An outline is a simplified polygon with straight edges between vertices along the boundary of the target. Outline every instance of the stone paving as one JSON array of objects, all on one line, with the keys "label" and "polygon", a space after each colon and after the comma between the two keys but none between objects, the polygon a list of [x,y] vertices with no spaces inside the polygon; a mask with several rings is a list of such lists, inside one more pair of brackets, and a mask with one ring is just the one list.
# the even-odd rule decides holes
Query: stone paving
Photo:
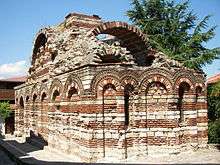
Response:
[{"label": "stone paving", "polygon": [[[174,155],[156,156],[149,156],[145,158],[136,159],[130,158],[125,161],[117,161],[106,158],[98,161],[98,163],[117,163],[148,164],[211,164],[220,164],[220,150],[214,147],[210,146],[204,149],[200,149],[196,151],[186,151],[179,154]],[[4,139],[4,141],[1,140],[1,145],[2,147],[2,142],[8,146],[6,147],[12,148],[12,153],[17,156],[20,160],[24,159],[26,164],[35,164],[39,165],[44,164],[59,164],[57,165],[66,164],[82,164],[79,158],[64,154],[55,150],[50,150],[46,147],[42,150],[28,143],[23,143],[20,139],[16,138],[12,138],[8,139]],[[4,152],[0,150],[0,165],[15,165]]]},{"label": "stone paving", "polygon": [[42,161],[53,162],[76,162],[80,161],[80,160],[74,157],[74,158],[64,154],[57,152],[48,150],[47,147],[45,147],[46,149],[43,150],[26,142],[22,142],[24,141],[20,138],[6,138],[8,139],[3,139],[4,141],[9,147],[13,148],[13,152],[20,158],[18,159],[34,159]]}]

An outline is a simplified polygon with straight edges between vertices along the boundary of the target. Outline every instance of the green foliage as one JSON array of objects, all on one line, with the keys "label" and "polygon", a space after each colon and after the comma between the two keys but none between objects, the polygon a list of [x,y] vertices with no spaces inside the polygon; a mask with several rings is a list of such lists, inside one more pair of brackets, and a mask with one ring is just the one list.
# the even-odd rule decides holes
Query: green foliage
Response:
[{"label": "green foliage", "polygon": [[5,120],[6,118],[10,116],[11,112],[11,110],[9,102],[0,102],[0,117]]},{"label": "green foliage", "polygon": [[208,129],[208,142],[211,143],[220,144],[220,119],[217,120],[213,122],[209,122]]},{"label": "green foliage", "polygon": [[198,18],[193,12],[189,10],[189,1],[177,4],[173,1],[163,0],[132,0],[131,3],[132,8],[127,11],[127,15],[132,22],[136,25],[139,26],[142,31],[148,35],[150,44],[152,47],[168,55],[171,59],[177,60],[181,62],[187,67],[195,69],[200,69],[203,65],[211,63],[215,59],[219,58],[220,52],[220,48],[209,49],[204,46],[207,41],[211,40],[215,35],[216,25],[208,29],[208,22],[210,15],[204,17],[202,21],[198,22]]},{"label": "green foliage", "polygon": [[213,96],[217,96],[215,97],[220,96],[220,81],[216,83],[211,85],[207,88],[210,88],[208,90],[208,94],[213,97]]},{"label": "green foliage", "polygon": [[213,84],[208,86],[208,111],[209,109],[208,113],[209,119],[211,121],[215,121],[215,120],[220,118],[220,82],[219,82],[215,84]]},{"label": "green foliage", "polygon": [[208,85],[208,109],[209,127],[208,133],[209,139],[209,143],[216,143],[220,144],[220,82],[219,82],[215,84]]}]

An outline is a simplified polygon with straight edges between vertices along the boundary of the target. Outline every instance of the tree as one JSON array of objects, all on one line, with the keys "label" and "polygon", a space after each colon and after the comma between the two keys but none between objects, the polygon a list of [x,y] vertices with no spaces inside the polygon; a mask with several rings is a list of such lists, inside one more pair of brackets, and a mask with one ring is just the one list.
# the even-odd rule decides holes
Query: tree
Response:
[{"label": "tree", "polygon": [[151,47],[156,49],[166,54],[172,59],[176,60],[183,63],[187,67],[195,69],[199,69],[206,64],[210,64],[213,60],[219,58],[220,53],[220,49],[219,47],[211,49],[205,47],[205,43],[212,39],[215,35],[216,26],[212,26],[211,28],[208,28],[208,22],[210,15],[205,16],[202,21],[198,22],[198,18],[193,12],[189,10],[189,1],[177,4],[173,1],[163,0],[132,0],[131,4],[132,8],[127,11],[127,15],[132,22],[139,27],[142,31],[148,35]]},{"label": "tree", "polygon": [[11,110],[9,102],[0,102],[0,117],[5,120],[6,118],[10,116],[11,112]]}]

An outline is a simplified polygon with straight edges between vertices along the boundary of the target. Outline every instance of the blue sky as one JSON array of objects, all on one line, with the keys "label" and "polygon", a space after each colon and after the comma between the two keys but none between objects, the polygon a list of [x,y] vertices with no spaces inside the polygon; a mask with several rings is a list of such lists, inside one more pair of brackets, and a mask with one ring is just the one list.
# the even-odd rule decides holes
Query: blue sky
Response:
[{"label": "blue sky", "polygon": [[[123,21],[127,22],[129,21],[125,14],[125,13],[130,7],[130,0],[6,0],[0,2],[0,37],[1,35],[0,44],[0,78],[3,78],[12,76],[25,75],[30,62],[34,36],[43,27],[57,24],[63,21],[66,15],[71,12],[78,12],[88,14],[90,15],[95,14],[99,15],[102,19],[107,21],[112,20]],[[199,18],[201,18],[208,14],[212,14],[213,16],[210,20],[210,25],[218,25],[215,38],[211,41],[207,43],[207,47],[212,48],[220,46],[220,0],[191,0],[192,8]],[[217,60],[203,68],[208,77],[220,72],[220,60]]]}]

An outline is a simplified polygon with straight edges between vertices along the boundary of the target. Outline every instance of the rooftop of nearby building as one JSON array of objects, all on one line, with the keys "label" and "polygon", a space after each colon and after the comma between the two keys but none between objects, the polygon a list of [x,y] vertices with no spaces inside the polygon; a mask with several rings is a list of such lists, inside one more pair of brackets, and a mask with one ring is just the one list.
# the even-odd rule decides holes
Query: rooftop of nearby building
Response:
[{"label": "rooftop of nearby building", "polygon": [[220,73],[219,73],[215,75],[209,78],[208,77],[207,84],[212,84],[217,82],[220,81]]},{"label": "rooftop of nearby building", "polygon": [[27,78],[26,76],[22,76],[18,77],[13,77],[5,79],[0,79],[0,82],[25,82]]}]

